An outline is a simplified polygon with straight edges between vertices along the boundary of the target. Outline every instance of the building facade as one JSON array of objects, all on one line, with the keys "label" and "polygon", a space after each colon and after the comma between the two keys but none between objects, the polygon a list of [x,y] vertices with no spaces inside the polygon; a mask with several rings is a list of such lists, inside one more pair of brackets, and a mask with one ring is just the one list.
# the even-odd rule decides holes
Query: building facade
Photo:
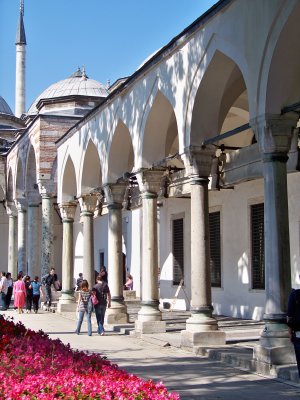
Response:
[{"label": "building facade", "polygon": [[[49,90],[40,96],[24,119],[26,127],[6,155],[6,186],[3,190],[8,211],[17,215],[18,229],[9,228],[10,249],[16,248],[18,264],[10,265],[12,271],[23,269],[44,272],[54,264],[61,273],[63,289],[59,309],[73,309],[73,279],[80,271],[92,284],[95,272],[103,263],[107,266],[113,306],[107,317],[109,323],[123,323],[128,319],[123,294],[124,273],[128,271],[134,276],[134,287],[143,302],[136,323],[136,332],[165,331],[161,310],[171,304],[177,288],[181,287],[175,307],[192,310],[182,335],[182,345],[223,343],[225,339],[212,313],[266,321],[266,326],[255,354],[255,358],[272,362],[283,348],[290,349],[285,320],[287,298],[292,287],[299,286],[299,168],[298,161],[299,77],[300,57],[297,51],[297,33],[300,4],[298,0],[221,0],[153,56],[128,78],[119,81],[107,91],[100,83],[97,94],[81,92],[77,97],[68,91],[68,82],[55,84],[56,91]],[[88,80],[84,71],[78,71],[77,79],[82,83]]]}]

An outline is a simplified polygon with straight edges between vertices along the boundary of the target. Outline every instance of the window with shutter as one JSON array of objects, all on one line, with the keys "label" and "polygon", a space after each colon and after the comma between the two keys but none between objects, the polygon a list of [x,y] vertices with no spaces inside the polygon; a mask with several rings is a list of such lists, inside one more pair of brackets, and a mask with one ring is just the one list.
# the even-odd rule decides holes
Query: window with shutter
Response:
[{"label": "window with shutter", "polygon": [[172,241],[173,263],[173,284],[177,286],[180,282],[180,280],[184,278],[184,235],[183,226],[184,218],[174,219],[172,222],[172,236],[173,240]]},{"label": "window with shutter", "polygon": [[209,214],[209,221],[210,243],[210,257],[211,279],[211,287],[221,287],[221,242],[220,219],[220,213],[218,210],[217,212],[213,212]]},{"label": "window with shutter", "polygon": [[264,253],[264,204],[263,203],[259,204],[251,205],[251,239],[252,261],[252,289],[265,289],[265,276]]}]

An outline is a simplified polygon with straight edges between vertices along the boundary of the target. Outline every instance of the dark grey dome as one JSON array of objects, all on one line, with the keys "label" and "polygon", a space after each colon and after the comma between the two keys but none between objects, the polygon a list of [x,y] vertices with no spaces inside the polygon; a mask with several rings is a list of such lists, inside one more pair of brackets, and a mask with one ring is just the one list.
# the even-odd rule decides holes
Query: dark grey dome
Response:
[{"label": "dark grey dome", "polygon": [[7,103],[3,98],[3,97],[0,96],[0,114],[13,115],[14,115],[12,111]]},{"label": "dark grey dome", "polygon": [[66,97],[74,95],[88,96],[95,97],[105,97],[109,94],[107,89],[104,85],[97,81],[90,79],[86,76],[85,72],[78,69],[72,76],[68,78],[55,83],[50,86],[33,102],[28,111],[28,114],[36,114],[38,111],[36,107],[39,100],[44,99],[48,99]]}]

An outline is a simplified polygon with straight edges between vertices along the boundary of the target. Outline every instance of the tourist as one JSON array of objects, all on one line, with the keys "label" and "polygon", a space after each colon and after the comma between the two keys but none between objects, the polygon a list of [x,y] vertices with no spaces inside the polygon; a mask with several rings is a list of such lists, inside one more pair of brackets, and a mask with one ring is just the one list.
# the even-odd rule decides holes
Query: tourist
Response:
[{"label": "tourist", "polygon": [[14,285],[13,287],[14,303],[15,308],[19,309],[18,310],[18,314],[23,313],[23,308],[25,304],[25,302],[26,290],[24,281],[22,280],[22,276],[23,275],[19,274],[17,280]]},{"label": "tourist", "polygon": [[[102,266],[101,266],[99,275],[100,274],[101,274],[103,278],[103,281],[107,283],[108,283],[108,275],[106,267],[104,265]],[[96,278],[96,283],[97,281],[97,276]]]},{"label": "tourist", "polygon": [[42,284],[44,285],[46,293],[45,305],[48,309],[50,309],[52,300],[51,287],[57,280],[57,276],[55,273],[55,268],[52,267],[47,275],[43,276],[42,279]]},{"label": "tourist", "polygon": [[6,276],[6,272],[2,272],[1,274],[0,287],[0,310],[5,311],[7,308],[6,301],[6,297],[8,289],[8,282]]},{"label": "tourist", "polygon": [[107,282],[104,281],[105,271],[101,271],[103,272],[100,272],[97,278],[97,282],[93,289],[92,289],[96,296],[99,304],[95,304],[94,307],[98,328],[98,334],[103,335],[104,335],[104,320],[106,309],[111,307],[111,297],[109,288]]},{"label": "tourist", "polygon": [[30,276],[26,275],[25,279],[26,297],[25,304],[26,302],[26,313],[31,313],[32,306],[33,294],[32,284],[30,278]]},{"label": "tourist", "polygon": [[81,284],[83,280],[83,273],[79,273],[79,277],[77,278],[76,285],[76,291],[82,290],[81,289]]},{"label": "tourist", "polygon": [[10,305],[11,300],[13,291],[13,281],[11,275],[12,274],[8,272],[6,275],[8,287],[6,297],[6,308],[8,309]]},{"label": "tourist", "polygon": [[88,329],[88,336],[91,336],[92,334],[91,320],[92,308],[93,307],[89,306],[91,295],[89,288],[88,281],[84,279],[81,283],[81,288],[79,292],[77,311],[78,311],[78,320],[77,327],[75,332],[76,332],[79,336],[84,316],[86,314]]},{"label": "tourist", "polygon": [[127,280],[124,286],[124,290],[133,290],[133,278],[131,274],[128,274],[127,276]]},{"label": "tourist", "polygon": [[43,296],[42,287],[41,283],[39,281],[39,277],[37,276],[35,276],[33,283],[32,281],[33,299],[32,297],[33,309],[35,313],[37,313],[39,308],[39,301],[41,296]]}]

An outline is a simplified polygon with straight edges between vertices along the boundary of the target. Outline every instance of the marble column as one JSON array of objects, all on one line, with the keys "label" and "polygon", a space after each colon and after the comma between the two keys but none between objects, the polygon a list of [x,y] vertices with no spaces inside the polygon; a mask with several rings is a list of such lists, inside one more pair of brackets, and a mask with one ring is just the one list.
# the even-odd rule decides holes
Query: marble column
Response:
[{"label": "marble column", "polygon": [[90,289],[94,286],[95,282],[95,276],[94,253],[94,227],[93,223],[94,213],[97,203],[97,199],[96,195],[85,195],[78,199],[79,201],[81,212],[80,216],[83,223],[83,272],[83,277],[88,281]]},{"label": "marble column", "polygon": [[141,308],[138,314],[138,318],[135,322],[135,331],[138,333],[153,333],[166,331],[166,323],[162,319],[162,314],[159,308],[158,273],[159,262],[158,259],[158,238],[157,215],[157,199],[160,188],[164,170],[156,169],[158,170],[144,170],[137,174],[137,178],[140,190],[142,194],[142,208],[143,212],[142,233],[142,297]]},{"label": "marble column", "polygon": [[57,311],[61,313],[64,312],[74,312],[76,308],[76,303],[74,295],[74,286],[73,282],[74,270],[74,261],[73,238],[73,229],[74,217],[76,212],[77,204],[76,202],[67,202],[59,205],[62,218],[63,228],[63,238],[62,261],[62,287],[61,296],[58,303],[57,307]]},{"label": "marble column", "polygon": [[17,200],[16,205],[18,213],[18,272],[23,271],[24,275],[27,274],[27,260],[26,256],[27,246],[26,223],[27,204],[25,200]]},{"label": "marble column", "polygon": [[46,193],[42,193],[42,224],[41,247],[41,276],[45,275],[49,272],[50,268],[54,267],[54,246],[53,242],[54,230],[54,212],[52,199],[53,195]]},{"label": "marble column", "polygon": [[108,224],[108,273],[109,285],[112,297],[111,308],[106,310],[106,322],[109,324],[122,324],[128,322],[127,308],[124,302],[123,293],[123,264],[122,241],[122,205],[127,184],[125,183],[118,183],[114,184],[108,184],[103,187],[108,206],[109,219]]},{"label": "marble column", "polygon": [[288,298],[291,290],[291,276],[289,234],[288,200],[287,187],[287,169],[286,164],[291,143],[299,116],[285,114],[284,116],[274,115],[266,115],[256,118],[251,124],[258,138],[263,163],[264,183],[264,219],[265,241],[265,283],[266,301],[264,318],[265,326],[260,338],[260,343],[254,350],[254,358],[260,361],[272,364],[279,364],[290,363],[294,361],[294,352],[290,342],[286,322],[286,314]]},{"label": "marble column", "polygon": [[225,344],[225,333],[218,330],[218,325],[216,320],[212,315],[213,309],[212,305],[211,284],[210,257],[209,232],[209,213],[208,190],[209,177],[211,169],[212,157],[214,150],[209,148],[205,149],[190,146],[183,157],[188,175],[190,177],[191,191],[191,316],[186,322],[186,329],[181,332],[181,342],[182,346],[209,345],[214,345]]},{"label": "marble column", "polygon": [[17,211],[14,205],[15,204],[7,204],[7,210],[9,218],[9,226],[8,249],[8,272],[11,272],[13,280],[14,279],[16,279],[18,274],[17,262],[18,258],[17,241]]},{"label": "marble column", "polygon": [[33,280],[35,275],[40,276],[40,272],[41,252],[40,246],[39,223],[39,201],[31,202],[29,199],[28,210],[28,274]]}]

